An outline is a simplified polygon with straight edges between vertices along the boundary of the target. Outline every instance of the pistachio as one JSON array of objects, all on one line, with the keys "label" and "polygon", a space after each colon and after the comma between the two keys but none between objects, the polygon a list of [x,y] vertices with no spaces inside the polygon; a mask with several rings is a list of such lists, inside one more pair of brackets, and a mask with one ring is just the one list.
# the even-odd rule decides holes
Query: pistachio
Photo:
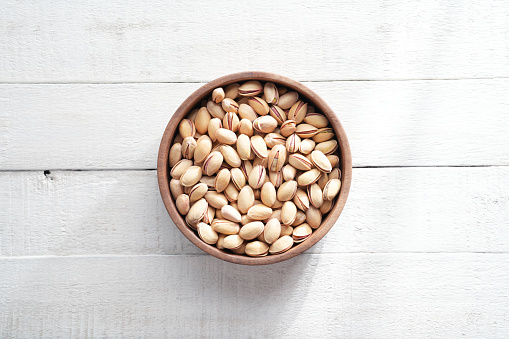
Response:
[{"label": "pistachio", "polygon": [[294,153],[298,151],[301,141],[300,137],[295,133],[293,134],[291,134],[286,140],[286,148],[289,153]]},{"label": "pistachio", "polygon": [[298,93],[293,91],[292,92],[288,92],[280,96],[278,103],[278,106],[283,109],[290,109],[297,101],[299,97]]},{"label": "pistachio", "polygon": [[197,230],[197,226],[200,221],[191,221],[189,218],[189,212],[186,216],[185,221],[188,226],[192,229],[196,231]]},{"label": "pistachio", "polygon": [[277,209],[279,210],[273,210],[273,212],[268,218],[264,220],[265,223],[269,222],[272,219],[277,219],[280,223],[281,221],[281,209]]},{"label": "pistachio", "polygon": [[262,187],[261,190],[261,199],[262,203],[269,207],[272,207],[276,200],[276,191],[274,185],[270,182],[265,182]]},{"label": "pistachio", "polygon": [[227,249],[228,249],[232,250],[237,249],[242,246],[244,241],[239,235],[235,234],[236,235],[229,235],[224,239],[223,246]]},{"label": "pistachio", "polygon": [[286,201],[283,205],[281,212],[281,214],[282,224],[287,225],[291,225],[294,221],[296,217],[297,209],[296,205],[291,201]]},{"label": "pistachio", "polygon": [[319,129],[323,128],[327,126],[329,122],[327,118],[323,115],[315,112],[308,112],[304,119],[305,124],[306,123],[312,125],[317,128]]},{"label": "pistachio", "polygon": [[170,182],[170,191],[174,199],[175,199],[182,194],[184,194],[184,190],[183,187],[178,179],[171,179]]},{"label": "pistachio", "polygon": [[226,129],[230,130],[235,133],[238,132],[240,124],[239,118],[237,114],[233,112],[227,112],[224,117],[223,120],[223,125]]},{"label": "pistachio", "polygon": [[329,180],[328,175],[327,173],[323,173],[322,171],[322,174],[317,182],[318,185],[322,191],[328,181]]},{"label": "pistachio", "polygon": [[227,112],[231,112],[238,113],[239,106],[237,102],[234,100],[230,98],[225,98],[224,100],[223,98],[221,105],[224,111]]},{"label": "pistachio", "polygon": [[209,205],[207,211],[202,219],[202,223],[203,222],[207,224],[211,224],[212,220],[214,219],[215,213],[215,208]]},{"label": "pistachio", "polygon": [[278,124],[276,119],[271,116],[261,116],[253,121],[253,128],[258,131],[264,133],[269,133],[274,131]]},{"label": "pistachio", "polygon": [[214,219],[211,224],[212,228],[218,233],[230,235],[238,234],[240,227],[237,223],[228,220],[220,219]]},{"label": "pistachio", "polygon": [[209,113],[212,117],[217,118],[221,120],[223,119],[226,112],[224,110],[221,105],[212,101],[208,101],[206,107]]},{"label": "pistachio", "polygon": [[237,151],[239,156],[241,160],[248,160],[251,156],[251,150],[252,152],[251,145],[251,141],[249,137],[246,135],[242,134],[238,136],[237,141]]},{"label": "pistachio", "polygon": [[235,144],[237,140],[237,135],[232,131],[228,129],[224,128],[220,128],[216,130],[215,135],[217,141],[224,144],[231,145]]},{"label": "pistachio", "polygon": [[269,246],[265,243],[261,241],[253,241],[251,242],[246,244],[245,251],[245,255],[246,253],[248,256],[257,257],[267,256],[269,250]]},{"label": "pistachio", "polygon": [[250,208],[247,213],[247,214],[250,219],[257,220],[263,220],[271,216],[272,212],[272,209],[262,204],[256,204]]},{"label": "pistachio", "polygon": [[248,243],[244,242],[240,246],[236,248],[230,249],[232,253],[239,255],[243,255],[246,254],[245,251],[247,244]]},{"label": "pistachio", "polygon": [[294,228],[293,231],[292,237],[295,243],[299,243],[302,242],[309,237],[312,233],[312,229],[308,224],[304,223]]},{"label": "pistachio", "polygon": [[268,133],[264,138],[265,144],[266,142],[267,147],[272,148],[277,145],[285,145],[286,143],[286,137],[285,139],[282,135],[275,133]]},{"label": "pistachio", "polygon": [[283,181],[283,177],[282,172],[277,172],[269,171],[269,178],[270,182],[274,185],[275,188],[279,188]]},{"label": "pistachio", "polygon": [[250,186],[243,186],[238,195],[238,199],[237,202],[239,211],[244,214],[248,212],[248,211],[254,204],[255,198],[253,190]]},{"label": "pistachio", "polygon": [[302,189],[299,188],[296,193],[296,194],[293,199],[294,204],[295,202],[296,207],[302,210],[302,211],[306,211],[309,206],[309,201],[307,193]]},{"label": "pistachio", "polygon": [[284,202],[282,202],[278,200],[277,201],[277,197],[276,200],[272,206],[270,207],[274,209],[278,209],[282,208]]},{"label": "pistachio", "polygon": [[329,175],[329,179],[341,179],[341,172],[339,168],[333,168],[330,174]]},{"label": "pistachio", "polygon": [[269,244],[271,244],[277,240],[280,237],[281,233],[281,224],[279,220],[275,218],[273,218],[266,222],[263,233],[264,241]]},{"label": "pistachio", "polygon": [[246,184],[246,179],[241,169],[239,168],[232,168],[231,171],[231,179],[233,183],[238,190],[242,189]]},{"label": "pistachio", "polygon": [[239,131],[240,135],[245,135],[249,137],[251,137],[253,134],[253,128],[252,123],[250,120],[246,119],[242,119],[240,122],[239,127]]},{"label": "pistachio", "polygon": [[259,236],[264,230],[264,226],[263,222],[259,221],[255,221],[247,224],[242,227],[239,232],[240,237],[241,237],[245,240],[252,240]]},{"label": "pistachio", "polygon": [[294,153],[289,155],[288,160],[289,164],[296,168],[296,169],[304,171],[307,171],[313,168],[314,166],[312,162],[304,156],[298,153]]},{"label": "pistachio", "polygon": [[204,197],[208,190],[208,186],[206,184],[202,183],[198,183],[192,187],[189,193],[189,199],[191,203],[192,203]]},{"label": "pistachio", "polygon": [[282,135],[285,137],[287,137],[295,133],[296,129],[296,124],[295,120],[287,120],[282,123],[280,128],[281,134]]},{"label": "pistachio", "polygon": [[190,223],[196,223],[200,221],[204,216],[207,211],[208,207],[208,205],[207,201],[203,198],[194,203],[190,208],[187,214],[188,220],[189,218]]},{"label": "pistachio", "polygon": [[329,155],[335,152],[338,147],[338,144],[336,140],[330,140],[316,144],[315,149],[320,151],[326,155]]},{"label": "pistachio", "polygon": [[330,139],[334,138],[335,135],[333,129],[328,127],[324,127],[326,128],[321,128],[317,130],[317,133],[313,136],[313,140],[318,143],[330,140]]},{"label": "pistachio", "polygon": [[290,201],[290,200],[294,198],[294,197],[297,192],[297,182],[293,180],[292,180],[284,182],[278,189],[277,194],[277,199],[282,202]]},{"label": "pistachio", "polygon": [[307,188],[309,199],[311,203],[314,207],[319,208],[322,206],[323,202],[323,194],[318,184],[314,183],[316,184],[309,185]]},{"label": "pistachio", "polygon": [[[200,182],[206,184],[209,189],[215,189],[215,177],[208,176],[202,175],[202,177],[200,180]],[[203,171],[203,166],[202,169]]]},{"label": "pistachio", "polygon": [[328,213],[331,210],[334,205],[334,201],[328,201],[326,199],[320,208],[320,212],[323,214],[324,214]]},{"label": "pistachio", "polygon": [[316,150],[312,152],[311,153],[311,160],[315,166],[315,167],[321,171],[326,173],[330,173],[332,170],[332,166],[329,160],[321,151],[317,150]]},{"label": "pistachio", "polygon": [[180,214],[184,215],[188,213],[190,208],[190,205],[189,196],[185,194],[181,194],[181,195],[177,197],[176,202],[176,206]]},{"label": "pistachio", "polygon": [[223,206],[228,204],[228,201],[224,194],[214,191],[209,191],[205,194],[204,198],[210,205],[216,209],[221,209],[222,207]]},{"label": "pistachio", "polygon": [[279,93],[275,84],[274,84],[270,82],[266,82],[264,86],[264,99],[268,104],[272,104],[277,105],[279,98]]},{"label": "pistachio", "polygon": [[211,119],[211,117],[206,107],[201,107],[198,111],[195,120],[195,127],[197,132],[203,135],[204,134],[208,132],[208,126]]},{"label": "pistachio", "polygon": [[211,226],[202,222],[199,222],[197,226],[197,230],[200,237],[205,243],[213,245],[214,243],[215,245],[218,240],[218,234],[213,230]]},{"label": "pistachio", "polygon": [[283,253],[287,251],[293,246],[294,242],[292,237],[288,235],[283,236],[277,240],[270,246],[269,251],[272,254],[279,254]]},{"label": "pistachio", "polygon": [[238,112],[241,119],[246,119],[252,122],[253,121],[257,118],[257,115],[255,111],[252,107],[247,104],[240,104]]},{"label": "pistachio", "polygon": [[253,97],[249,99],[248,98],[248,103],[253,109],[257,114],[264,116],[268,114],[269,112],[269,107],[267,103],[261,98],[257,97]]},{"label": "pistachio", "polygon": [[286,148],[282,145],[275,145],[271,150],[268,156],[268,167],[269,171],[273,171],[276,172],[280,171],[284,164],[286,160]]},{"label": "pistachio", "polygon": [[248,217],[246,213],[245,215],[242,215],[241,225],[245,225],[253,221],[253,220]]},{"label": "pistachio", "polygon": [[261,136],[257,135],[255,135],[251,137],[251,146],[253,151],[257,157],[262,158],[262,159],[267,158],[268,154],[267,146],[264,140]]},{"label": "pistachio", "polygon": [[321,172],[317,169],[312,169],[308,171],[307,171],[300,175],[297,179],[299,186],[307,186],[312,184],[316,182],[319,178],[321,174]]},{"label": "pistachio", "polygon": [[218,172],[216,178],[215,176],[215,181],[214,186],[217,192],[223,192],[229,184],[230,183],[231,175],[229,170],[225,168],[223,168]]},{"label": "pistachio", "polygon": [[263,87],[259,81],[252,80],[254,81],[248,81],[242,84],[238,89],[238,93],[242,96],[254,96],[258,94],[262,91]]},{"label": "pistachio", "polygon": [[339,193],[341,186],[341,181],[338,179],[331,179],[325,186],[323,190],[323,199],[329,201],[330,201]]},{"label": "pistachio", "polygon": [[303,139],[306,138],[312,138],[317,132],[318,131],[316,127],[313,126],[308,124],[300,124],[296,126],[296,132],[295,132],[299,137]]},{"label": "pistachio", "polygon": [[233,183],[230,183],[226,188],[224,191],[224,194],[228,200],[228,201],[233,202],[237,201],[239,192]]},{"label": "pistachio", "polygon": [[194,110],[190,110],[192,111],[186,115],[188,116],[185,116],[185,119],[189,119],[190,120],[194,123],[195,123],[195,121],[198,111],[198,109],[192,109]]},{"label": "pistachio", "polygon": [[240,85],[238,83],[234,83],[227,86],[226,85],[225,92],[225,97],[227,98],[236,99],[238,96],[238,90]]},{"label": "pistachio", "polygon": [[216,103],[221,103],[225,97],[225,92],[222,87],[218,87],[212,91],[212,100]]},{"label": "pistachio", "polygon": [[240,168],[242,171],[247,180],[249,179],[249,175],[253,167],[250,161],[242,161]]},{"label": "pistachio", "polygon": [[182,145],[179,143],[174,143],[170,149],[169,154],[169,166],[172,167],[182,159],[182,152],[181,154]]},{"label": "pistachio", "polygon": [[218,239],[216,243],[216,247],[221,250],[224,249],[225,249],[224,244],[224,240],[227,235],[225,234],[219,234],[218,237]]},{"label": "pistachio", "polygon": [[195,133],[196,133],[195,124],[189,119],[184,119],[180,122],[179,127],[179,132],[183,139],[187,137],[194,137]]},{"label": "pistachio", "polygon": [[178,134],[175,136],[174,143],[182,143],[183,139],[180,134]]},{"label": "pistachio", "polygon": [[280,107],[276,106],[271,106],[269,110],[269,114],[276,120],[279,125],[283,124],[286,120],[286,114]]},{"label": "pistachio", "polygon": [[310,206],[306,212],[306,222],[314,229],[318,228],[320,225],[322,220],[322,216],[320,210],[314,207],[315,206]]},{"label": "pistachio", "polygon": [[296,175],[297,171],[294,167],[288,164],[289,165],[285,165],[282,169],[282,174],[284,181],[289,181],[294,180]]},{"label": "pistachio", "polygon": [[315,147],[316,144],[315,143],[312,139],[305,139],[301,141],[299,148],[299,150],[301,153],[306,155],[312,152]]},{"label": "pistachio", "polygon": [[255,165],[249,175],[248,181],[250,186],[255,189],[258,189],[262,187],[265,182],[266,174],[265,168],[264,167],[260,165]]},{"label": "pistachio", "polygon": [[277,89],[280,96],[283,95],[288,92],[288,89],[285,87],[281,86],[277,86]]},{"label": "pistachio", "polygon": [[297,213],[295,221],[292,224],[293,227],[300,225],[306,221],[306,215],[304,211],[298,210]]},{"label": "pistachio", "polygon": [[194,155],[194,152],[197,146],[197,143],[194,137],[190,136],[185,138],[184,137],[182,144],[182,156],[187,159],[192,159]]},{"label": "pistachio", "polygon": [[221,208],[221,210],[222,216],[226,219],[231,221],[233,222],[240,223],[241,221],[241,215],[237,209],[232,206],[228,205],[226,205]]},{"label": "pistachio", "polygon": [[288,116],[289,119],[295,120],[297,124],[299,124],[304,121],[305,117],[306,117],[308,104],[303,102],[304,101],[297,101],[290,109]]},{"label": "pistachio", "polygon": [[222,128],[222,126],[221,119],[215,118],[214,118],[209,121],[207,132],[208,130],[208,134],[212,141],[215,142],[216,140],[216,136],[215,134],[218,129]]},{"label": "pistachio", "polygon": [[[286,236],[291,236],[293,233],[293,227],[291,226],[282,225],[281,228],[281,237]],[[293,239],[292,240],[293,242]]]},{"label": "pistachio", "polygon": [[180,182],[182,186],[186,187],[193,186],[199,182],[202,176],[202,170],[200,166],[190,166],[182,175],[180,178]]},{"label": "pistachio", "polygon": [[231,146],[227,145],[223,145],[220,147],[220,151],[224,158],[224,161],[228,164],[233,167],[240,167],[241,163],[241,160],[238,154]]},{"label": "pistachio", "polygon": [[193,161],[186,159],[182,159],[172,168],[170,172],[170,176],[175,179],[179,179],[186,170],[193,165]]},{"label": "pistachio", "polygon": [[215,151],[213,151],[206,157],[202,165],[202,169],[204,174],[208,176],[215,174],[219,169],[224,159],[223,155],[219,152]]},{"label": "pistachio", "polygon": [[204,135],[199,138],[197,142],[197,145],[194,152],[194,159],[195,163],[202,163],[205,159],[210,153],[212,149],[212,141],[208,136]]}]

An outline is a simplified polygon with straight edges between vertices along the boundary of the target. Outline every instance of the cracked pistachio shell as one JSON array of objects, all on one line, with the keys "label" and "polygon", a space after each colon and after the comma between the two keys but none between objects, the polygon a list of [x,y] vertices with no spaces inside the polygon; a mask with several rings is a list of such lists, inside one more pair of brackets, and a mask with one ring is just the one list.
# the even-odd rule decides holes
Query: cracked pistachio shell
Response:
[{"label": "cracked pistachio shell", "polygon": [[250,138],[246,135],[244,134],[240,134],[237,139],[237,144],[236,146],[238,154],[241,160],[248,160],[251,156],[252,149],[251,148],[251,142]]},{"label": "cracked pistachio shell", "polygon": [[324,115],[314,112],[308,112],[305,117],[304,120],[305,123],[312,125],[317,128],[320,129],[326,127],[329,123],[328,119]]},{"label": "cracked pistachio shell", "polygon": [[202,134],[202,135],[207,133],[208,131],[208,126],[211,119],[211,117],[206,107],[201,107],[198,111],[195,120],[195,126],[198,133]]},{"label": "cracked pistachio shell", "polygon": [[247,214],[250,219],[257,220],[262,220],[266,219],[272,215],[272,209],[262,204],[256,204],[250,208],[247,213]]},{"label": "cracked pistachio shell", "polygon": [[210,153],[212,149],[212,141],[208,136],[204,135],[199,138],[197,142],[197,145],[194,152],[194,159],[195,163],[202,163],[205,159]]},{"label": "cracked pistachio shell", "polygon": [[226,197],[230,202],[234,202],[237,201],[239,192],[235,186],[231,181],[230,183],[226,188],[224,192],[224,193]]},{"label": "cracked pistachio shell", "polygon": [[305,223],[298,226],[293,229],[292,237],[295,243],[299,243],[302,242],[308,238],[312,233],[312,228],[307,224]]},{"label": "cracked pistachio shell", "polygon": [[197,146],[197,143],[194,137],[190,136],[183,139],[182,144],[182,156],[187,159],[193,159],[194,153]]},{"label": "cracked pistachio shell", "polygon": [[269,153],[268,158],[268,162],[267,166],[269,170],[269,171],[273,171],[276,172],[280,171],[284,164],[285,164],[286,158],[286,150],[285,146],[281,145],[275,145],[271,150]]},{"label": "cracked pistachio shell", "polygon": [[[274,242],[269,248],[269,252],[272,254],[279,254],[283,253],[287,251],[292,247],[294,243],[293,238],[289,235],[283,235],[283,236]],[[293,230],[292,228],[292,232],[293,234]]]},{"label": "cracked pistachio shell", "polygon": [[283,183],[283,176],[281,172],[277,172],[269,171],[269,179],[272,184],[277,188]]},{"label": "cracked pistachio shell", "polygon": [[202,222],[206,223],[207,224],[211,224],[212,220],[213,221],[215,214],[215,208],[209,205],[207,211],[204,216],[202,220]]},{"label": "cracked pistachio shell", "polygon": [[266,171],[264,167],[260,165],[255,165],[257,166],[254,166],[249,175],[248,181],[250,186],[255,189],[258,189],[262,187],[265,182],[266,175]]},{"label": "cracked pistachio shell", "polygon": [[231,175],[229,170],[225,168],[222,168],[217,174],[215,178],[214,186],[216,191],[219,192],[223,192],[229,184],[230,183]]},{"label": "cracked pistachio shell", "polygon": [[224,111],[227,112],[231,112],[238,113],[239,105],[236,101],[230,98],[225,98],[224,100],[223,98],[221,105]]},{"label": "cracked pistachio shell", "polygon": [[283,122],[280,128],[281,135],[282,135],[285,137],[287,137],[295,133],[296,129],[296,124],[295,120],[287,120]]},{"label": "cracked pistachio shell", "polygon": [[237,206],[239,210],[242,214],[246,214],[250,208],[255,205],[254,204],[255,198],[253,190],[250,186],[243,186],[238,195]]},{"label": "cracked pistachio shell", "polygon": [[182,145],[179,143],[174,143],[170,149],[169,154],[169,166],[172,167],[182,159]]},{"label": "cracked pistachio shell", "polygon": [[195,125],[190,119],[184,119],[180,122],[179,127],[179,132],[182,138],[184,139],[187,137],[194,137],[196,132]]},{"label": "cracked pistachio shell", "polygon": [[297,208],[295,204],[291,201],[286,201],[283,205],[282,209],[281,210],[281,216],[282,224],[287,225],[291,225],[294,221],[296,217],[297,212]]},{"label": "cracked pistachio shell", "polygon": [[179,179],[186,170],[193,165],[192,161],[188,159],[183,159],[178,162],[173,167],[170,172],[170,176],[174,179]]},{"label": "cracked pistachio shell", "polygon": [[[281,228],[281,237],[286,236],[291,236],[293,233],[293,227],[291,226],[282,225]],[[293,239],[292,240],[293,242]]]},{"label": "cracked pistachio shell", "polygon": [[312,162],[304,156],[303,155],[298,153],[294,153],[289,155],[288,160],[289,164],[296,168],[296,169],[304,171],[307,171],[313,168],[314,166]]},{"label": "cracked pistachio shell", "polygon": [[299,188],[296,193],[296,194],[293,199],[293,200],[295,204],[300,210],[305,211],[309,208],[309,204],[310,204],[307,193],[302,189]]},{"label": "cracked pistachio shell", "polygon": [[295,132],[299,137],[303,139],[308,138],[312,138],[317,132],[318,131],[317,128],[311,125],[307,124],[298,124],[296,127],[296,132]]},{"label": "cracked pistachio shell", "polygon": [[253,241],[248,243],[247,242],[245,249],[245,254],[252,257],[260,257],[265,256],[268,254],[269,246],[265,243],[261,241]]},{"label": "cracked pistachio shell", "polygon": [[263,233],[263,239],[266,243],[271,244],[277,240],[280,237],[281,233],[281,224],[279,220],[275,218],[271,219],[269,219],[269,220],[265,225]]},{"label": "cracked pistachio shell", "polygon": [[244,161],[242,161],[240,168],[242,171],[247,180],[249,179],[249,175],[253,167],[251,162],[246,160]]},{"label": "cracked pistachio shell", "polygon": [[175,203],[178,210],[181,215],[184,215],[188,213],[190,208],[190,203],[189,196],[185,194],[182,194],[178,196]]},{"label": "cracked pistachio shell", "polygon": [[239,127],[239,132],[241,135],[243,134],[249,137],[253,136],[254,132],[252,123],[250,120],[246,119],[242,119],[240,122]]},{"label": "cracked pistachio shell", "polygon": [[284,94],[280,96],[278,104],[279,107],[283,109],[290,109],[297,101],[299,97],[298,93],[294,91],[292,91]]},{"label": "cracked pistachio shell", "polygon": [[281,125],[285,122],[287,118],[286,114],[280,107],[276,106],[271,106],[269,110],[269,114],[276,120],[279,125]]},{"label": "cracked pistachio shell", "polygon": [[321,174],[321,172],[317,169],[312,169],[310,170],[305,172],[300,175],[297,179],[299,186],[307,186],[312,184],[316,182],[319,178]]},{"label": "cracked pistachio shell", "polygon": [[320,226],[322,219],[322,215],[319,209],[318,209],[313,206],[311,206],[307,209],[306,214],[306,222],[314,229],[318,228]]},{"label": "cracked pistachio shell", "polygon": [[223,119],[223,124],[224,128],[225,128],[234,132],[234,133],[238,132],[240,124],[239,118],[237,114],[232,112],[227,112],[229,113],[226,113]]},{"label": "cracked pistachio shell", "polygon": [[338,144],[336,140],[329,140],[324,142],[318,143],[316,144],[315,149],[320,151],[326,155],[329,155],[333,153],[337,150],[338,146]]},{"label": "cracked pistachio shell", "polygon": [[314,207],[319,208],[322,206],[323,202],[323,194],[318,184],[314,183],[316,184],[309,185],[307,188],[310,203],[314,206]]},{"label": "cracked pistachio shell", "polygon": [[272,104],[276,105],[278,103],[279,97],[279,93],[274,83],[268,82],[264,84],[264,96],[263,94],[264,99],[268,104]]},{"label": "cracked pistachio shell", "polygon": [[224,161],[229,165],[233,167],[240,167],[241,163],[241,160],[237,152],[231,146],[227,145],[223,145],[220,147],[220,151],[224,158]]},{"label": "cracked pistachio shell", "polygon": [[216,247],[221,250],[224,249],[225,249],[224,244],[224,240],[227,235],[225,234],[218,234],[218,239],[216,243]]},{"label": "cracked pistachio shell", "polygon": [[251,145],[252,149],[256,156],[263,159],[267,158],[268,154],[267,146],[264,140],[261,136],[257,135],[255,135],[251,137]]},{"label": "cracked pistachio shell", "polygon": [[240,223],[241,221],[241,215],[239,211],[232,206],[230,205],[226,205],[221,208],[221,210],[222,216],[226,219],[233,222]]},{"label": "cracked pistachio shell", "polygon": [[207,132],[212,141],[216,142],[216,131],[222,127],[221,119],[215,118],[214,118],[209,121]]},{"label": "cracked pistachio shell", "polygon": [[274,185],[270,182],[265,182],[262,187],[261,190],[260,196],[262,203],[269,207],[272,207],[276,200],[276,191]]},{"label": "cracked pistachio shell", "polygon": [[202,168],[199,166],[190,166],[182,175],[180,178],[180,182],[182,186],[187,187],[193,186],[199,182],[202,176]]},{"label": "cracked pistachio shell", "polygon": [[225,97],[225,92],[223,88],[222,87],[218,87],[212,91],[212,100],[216,103],[221,103]]},{"label": "cracked pistachio shell", "polygon": [[242,96],[253,96],[257,95],[261,92],[263,88],[260,82],[255,80],[251,80],[253,81],[248,81],[242,84],[238,89],[238,93]]},{"label": "cracked pistachio shell", "polygon": [[187,214],[185,218],[185,221],[188,226],[192,229],[196,231],[197,230],[197,226],[199,222],[200,221],[191,221],[189,218],[189,214]]},{"label": "cracked pistachio shell", "polygon": [[317,130],[317,132],[313,137],[313,141],[315,141],[317,143],[327,141],[335,137],[335,135],[333,129],[328,127],[324,127],[326,128],[321,128]]},{"label": "cracked pistachio shell", "polygon": [[247,104],[240,104],[239,109],[239,115],[241,119],[246,119],[252,122],[253,121],[258,117],[256,113],[252,107]]},{"label": "cracked pistachio shell", "polygon": [[329,180],[332,179],[341,179],[341,172],[339,168],[333,168],[330,174],[329,175]]},{"label": "cracked pistachio shell", "polygon": [[264,138],[265,144],[266,142],[267,147],[272,148],[277,145],[285,145],[286,143],[286,137],[285,139],[282,135],[275,133],[268,133]]},{"label": "cracked pistachio shell", "polygon": [[292,200],[297,192],[298,186],[297,187],[297,182],[293,180],[292,180],[284,182],[278,189],[277,194],[277,200],[284,202]]},{"label": "cracked pistachio shell", "polygon": [[177,179],[171,179],[170,182],[170,191],[174,199],[176,199],[179,195],[184,194],[184,189],[179,180]]},{"label": "cracked pistachio shell", "polygon": [[253,128],[257,131],[264,133],[269,133],[273,132],[276,128],[278,124],[276,119],[271,116],[263,116],[259,117],[253,121]]},{"label": "cracked pistachio shell", "polygon": [[223,144],[232,145],[236,143],[237,139],[237,137],[235,133],[231,130],[224,128],[220,128],[216,130],[215,135],[217,141]]},{"label": "cracked pistachio shell", "polygon": [[191,203],[192,203],[204,197],[208,190],[208,186],[206,184],[202,183],[198,183],[192,187],[189,193],[189,198]]},{"label": "cracked pistachio shell", "polygon": [[[202,177],[200,180],[200,182],[206,184],[209,189],[215,189],[215,177],[210,176],[202,175]],[[203,166],[202,169],[203,171]]]},{"label": "cracked pistachio shell", "polygon": [[288,114],[288,118],[296,121],[297,125],[304,121],[305,118],[307,113],[308,104],[303,102],[304,101],[297,101],[290,109]]},{"label": "cracked pistachio shell", "polygon": [[330,201],[336,197],[340,190],[341,186],[341,181],[338,179],[330,179],[325,186],[323,190],[323,199],[329,201]]},{"label": "cracked pistachio shell", "polygon": [[267,103],[261,98],[257,97],[253,97],[248,100],[248,103],[258,115],[266,116],[269,112],[269,107]]},{"label": "cracked pistachio shell", "polygon": [[244,240],[252,240],[259,236],[264,230],[264,226],[263,222],[259,221],[254,221],[245,225],[240,229],[239,234]]},{"label": "cracked pistachio shell", "polygon": [[238,89],[240,85],[238,83],[234,83],[227,86],[226,87],[224,93],[225,91],[225,97],[227,98],[236,99],[238,96]]},{"label": "cracked pistachio shell", "polygon": [[301,153],[306,155],[312,152],[315,147],[316,144],[315,143],[312,139],[303,139],[300,144],[299,149],[299,150]]},{"label": "cracked pistachio shell", "polygon": [[215,151],[213,151],[206,157],[202,165],[202,168],[203,172],[206,176],[210,176],[214,174],[218,171],[222,164],[224,159],[222,153]]},{"label": "cracked pistachio shell", "polygon": [[297,171],[294,167],[288,164],[289,165],[285,165],[282,169],[282,174],[284,182],[285,181],[289,181],[294,180],[296,175]]},{"label": "cracked pistachio shell", "polygon": [[212,117],[217,118],[221,120],[223,119],[226,112],[224,110],[221,105],[212,101],[208,101],[206,106],[209,113]]},{"label": "cracked pistachio shell", "polygon": [[315,166],[315,167],[321,171],[326,173],[330,173],[332,170],[332,166],[329,160],[325,155],[324,153],[318,150],[314,150],[316,151],[311,152],[311,160]]},{"label": "cracked pistachio shell", "polygon": [[200,221],[204,216],[207,211],[208,207],[208,202],[203,198],[194,203],[190,208],[188,213],[187,216],[191,224],[192,223],[196,223]]},{"label": "cracked pistachio shell", "polygon": [[328,174],[326,173],[322,173],[322,174],[317,182],[318,186],[323,190],[323,187],[324,189],[326,183],[329,181]]},{"label": "cracked pistachio shell", "polygon": [[333,207],[334,205],[334,201],[327,201],[326,199],[320,208],[320,212],[323,214],[325,214],[329,212]]},{"label": "cracked pistachio shell", "polygon": [[291,134],[286,140],[286,148],[289,153],[293,153],[298,152],[301,141],[300,137],[295,133],[293,134]]},{"label": "cracked pistachio shell", "polygon": [[244,241],[239,235],[235,234],[236,235],[229,235],[224,239],[223,246],[227,249],[233,250],[237,249],[242,246]]},{"label": "cracked pistachio shell", "polygon": [[211,226],[205,223],[201,222],[202,223],[198,223],[197,228],[198,234],[201,239],[206,243],[211,245],[215,244],[218,240],[218,234],[213,230]]},{"label": "cracked pistachio shell", "polygon": [[238,190],[242,189],[246,184],[246,179],[241,169],[239,168],[233,168],[230,170],[231,174],[231,179],[233,183]]},{"label": "cracked pistachio shell", "polygon": [[205,194],[204,198],[210,205],[216,209],[221,209],[222,207],[223,206],[228,204],[228,201],[224,194],[214,191],[209,191]]},{"label": "cracked pistachio shell", "polygon": [[297,213],[296,219],[295,220],[292,224],[291,226],[295,227],[305,222],[306,220],[306,214],[302,210],[298,210]]},{"label": "cracked pistachio shell", "polygon": [[222,219],[214,219],[211,224],[212,228],[218,233],[230,235],[238,234],[240,227],[237,223],[228,220]]}]

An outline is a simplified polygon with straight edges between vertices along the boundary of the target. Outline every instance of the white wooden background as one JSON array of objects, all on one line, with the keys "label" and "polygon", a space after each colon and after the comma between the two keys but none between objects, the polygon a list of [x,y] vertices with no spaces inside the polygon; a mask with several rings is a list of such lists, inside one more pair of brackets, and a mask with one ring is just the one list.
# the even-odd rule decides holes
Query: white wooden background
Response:
[{"label": "white wooden background", "polygon": [[[124,1],[0,0],[0,338],[498,338],[509,337],[509,2],[496,0],[414,1],[381,0],[316,2],[311,1]],[[176,230],[159,197],[155,169],[159,140],[170,117],[181,102],[204,82],[240,70],[272,71],[304,82],[333,106],[350,137],[354,166],[351,196],[337,224],[321,242],[301,256],[272,266],[246,267],[223,262],[199,251]]]}]

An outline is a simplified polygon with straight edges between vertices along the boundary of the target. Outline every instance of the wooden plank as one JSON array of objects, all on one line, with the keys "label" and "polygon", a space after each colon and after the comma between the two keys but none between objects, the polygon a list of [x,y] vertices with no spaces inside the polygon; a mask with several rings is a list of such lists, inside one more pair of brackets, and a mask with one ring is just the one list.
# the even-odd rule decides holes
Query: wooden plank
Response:
[{"label": "wooden plank", "polygon": [[268,267],[245,267],[223,262],[212,257],[192,256],[73,257],[0,260],[0,334],[2,338],[63,337],[86,338],[95,337],[244,338],[372,338],[443,338],[444,333],[453,338],[505,337],[509,330],[509,299],[507,288],[509,281],[509,255],[483,254],[342,254],[338,255],[305,255]]},{"label": "wooden plank", "polygon": [[219,6],[215,3],[202,0],[190,3],[157,1],[146,2],[117,0],[105,4],[101,0],[65,3],[55,0],[46,1],[43,7],[36,3],[3,0],[0,33],[0,82],[98,82],[209,81],[222,75],[245,70],[271,71],[301,80],[466,78],[509,76],[509,50],[507,46],[509,6],[505,1],[487,0],[445,2],[436,0],[420,3],[391,0],[347,1],[336,0],[325,3],[306,3],[296,0],[282,2],[266,1],[248,2],[228,1]]},{"label": "wooden plank", "polygon": [[[340,117],[350,140],[354,166],[509,165],[509,127],[507,123],[509,102],[509,80],[490,80],[365,82],[314,82],[306,84],[327,101]],[[172,114],[184,99],[201,84],[146,84],[90,85],[75,84],[71,85],[0,85],[0,169],[8,170],[27,169],[96,169],[155,168],[160,138]]]},{"label": "wooden plank", "polygon": [[[335,227],[309,252],[316,253],[367,252],[509,252],[509,234],[506,229],[509,218],[509,192],[505,188],[509,178],[509,167],[486,167],[482,168],[412,168],[354,169],[352,187],[348,202]],[[0,256],[132,254],[202,254],[202,252],[181,235],[166,212],[159,194],[155,171],[136,171],[58,172],[46,176],[41,172],[0,172],[0,219],[4,226],[0,228]]]}]

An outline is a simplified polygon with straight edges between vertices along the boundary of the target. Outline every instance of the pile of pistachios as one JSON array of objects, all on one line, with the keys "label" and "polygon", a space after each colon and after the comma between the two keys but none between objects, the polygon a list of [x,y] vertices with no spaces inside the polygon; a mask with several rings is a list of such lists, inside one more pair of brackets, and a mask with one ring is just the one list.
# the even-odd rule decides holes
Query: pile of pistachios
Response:
[{"label": "pile of pistachios", "polygon": [[339,168],[338,145],[334,131],[325,115],[316,112],[315,108],[299,98],[299,93],[269,82],[263,83],[253,80],[240,84],[236,83],[213,90],[209,99],[202,102],[199,108],[194,109],[180,122],[177,134],[169,151],[170,190],[178,210],[185,218],[186,223],[206,243],[237,254],[256,257],[282,253],[307,239],[322,223],[322,219],[332,208],[341,187],[341,172]]}]

